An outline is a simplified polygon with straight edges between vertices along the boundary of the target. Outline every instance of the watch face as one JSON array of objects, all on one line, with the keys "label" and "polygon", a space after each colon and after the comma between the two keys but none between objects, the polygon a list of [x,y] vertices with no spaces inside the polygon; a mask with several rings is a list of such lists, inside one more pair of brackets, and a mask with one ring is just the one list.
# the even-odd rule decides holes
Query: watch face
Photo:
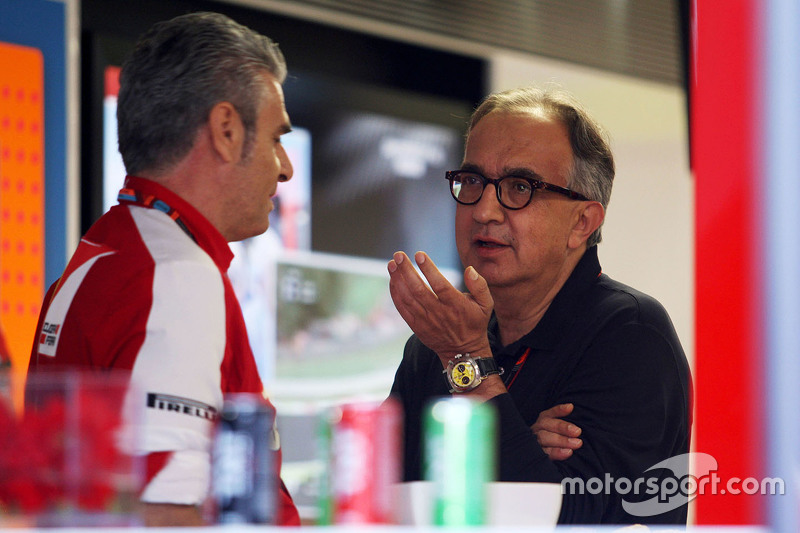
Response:
[{"label": "watch face", "polygon": [[453,367],[451,373],[451,379],[454,384],[461,387],[468,387],[476,378],[476,374],[475,367],[471,364],[463,362],[458,362]]}]

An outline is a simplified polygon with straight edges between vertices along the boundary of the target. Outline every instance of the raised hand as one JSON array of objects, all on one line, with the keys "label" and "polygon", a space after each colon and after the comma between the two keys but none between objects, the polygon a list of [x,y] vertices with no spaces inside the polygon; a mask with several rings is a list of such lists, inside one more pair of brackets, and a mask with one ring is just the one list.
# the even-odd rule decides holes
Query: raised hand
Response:
[{"label": "raised hand", "polygon": [[462,293],[449,282],[426,253],[417,251],[414,258],[429,285],[424,282],[405,253],[397,251],[388,265],[390,276],[390,294],[399,313],[424,344],[437,353],[444,363],[458,353],[470,353],[476,356],[491,356],[487,334],[487,328],[493,307],[493,300],[484,278],[471,266],[465,270],[464,281],[468,292]]}]

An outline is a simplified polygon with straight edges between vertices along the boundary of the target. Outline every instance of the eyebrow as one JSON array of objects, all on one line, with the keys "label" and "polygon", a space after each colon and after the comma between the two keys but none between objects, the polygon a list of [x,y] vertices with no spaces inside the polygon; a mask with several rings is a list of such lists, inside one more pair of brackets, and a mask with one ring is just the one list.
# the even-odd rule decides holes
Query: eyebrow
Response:
[{"label": "eyebrow", "polygon": [[512,168],[505,168],[503,176],[512,176],[529,178],[535,180],[540,181],[544,181],[544,177],[539,174],[528,168],[522,167],[516,167]]},{"label": "eyebrow", "polygon": [[[539,181],[544,181],[544,177],[526,167],[507,167],[503,169],[502,177],[512,176],[528,178]],[[483,175],[486,175],[480,166],[466,162],[461,165],[461,170],[472,172]]]}]

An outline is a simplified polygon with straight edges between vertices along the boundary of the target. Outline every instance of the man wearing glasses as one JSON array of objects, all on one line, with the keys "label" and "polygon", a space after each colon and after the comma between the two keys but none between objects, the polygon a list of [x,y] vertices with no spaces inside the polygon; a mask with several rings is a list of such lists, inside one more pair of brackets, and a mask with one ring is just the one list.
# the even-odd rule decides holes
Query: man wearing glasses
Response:
[{"label": "man wearing glasses", "polygon": [[596,250],[614,176],[614,160],[602,130],[568,94],[526,87],[488,96],[471,117],[462,167],[445,175],[456,203],[456,244],[464,267],[465,294],[452,287],[424,251],[414,257],[430,288],[423,281],[404,252],[397,252],[389,263],[390,287],[395,306],[415,333],[408,342],[392,390],[405,409],[405,481],[422,479],[421,418],[430,399],[454,394],[492,403],[497,413],[498,480],[557,483],[574,478],[604,482],[584,485],[592,490],[564,494],[560,523],[686,523],[687,496],[653,492],[675,476],[680,480],[682,467],[648,469],[655,464],[689,452],[690,375],[687,360],[667,313],[657,301],[602,274]]}]

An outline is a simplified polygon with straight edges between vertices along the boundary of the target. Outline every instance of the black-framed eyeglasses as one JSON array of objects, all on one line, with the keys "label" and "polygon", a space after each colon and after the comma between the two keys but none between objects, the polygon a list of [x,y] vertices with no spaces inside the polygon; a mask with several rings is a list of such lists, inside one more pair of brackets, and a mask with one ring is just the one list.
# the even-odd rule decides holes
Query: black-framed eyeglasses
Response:
[{"label": "black-framed eyeglasses", "polygon": [[587,197],[570,189],[527,177],[522,177],[510,175],[495,179],[488,178],[476,172],[467,170],[446,171],[446,178],[450,183],[450,190],[453,197],[457,202],[466,205],[472,205],[479,202],[487,185],[491,184],[495,186],[498,202],[504,207],[511,210],[517,210],[526,207],[530,202],[536,190],[542,189],[561,194],[575,200],[588,201]]}]

